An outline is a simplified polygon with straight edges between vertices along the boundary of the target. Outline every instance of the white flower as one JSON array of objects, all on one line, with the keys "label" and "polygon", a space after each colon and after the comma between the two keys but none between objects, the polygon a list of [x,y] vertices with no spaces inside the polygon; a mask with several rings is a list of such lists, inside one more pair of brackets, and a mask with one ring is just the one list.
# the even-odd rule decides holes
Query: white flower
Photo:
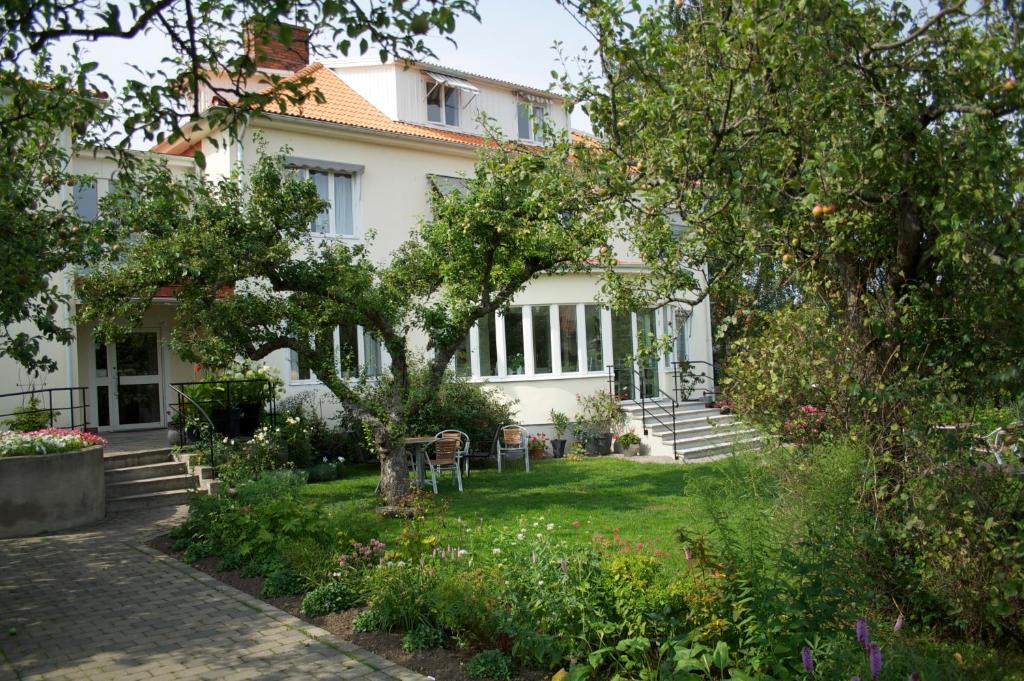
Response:
[{"label": "white flower", "polygon": [[492,553],[495,555],[497,555],[501,553],[501,549],[496,547],[492,549]]},{"label": "white flower", "polygon": [[539,539],[543,537],[544,536],[540,533],[537,533],[535,536]]},{"label": "white flower", "polygon": [[457,551],[457,555],[461,557],[462,556],[468,555],[468,551],[464,549],[460,549]]},{"label": "white flower", "polygon": [[229,441],[227,437],[224,437],[222,441],[223,444],[228,444],[228,440]]},{"label": "white flower", "polygon": [[322,463],[327,463],[328,461],[327,457],[326,456],[322,458]]},{"label": "white flower", "polygon": [[341,577],[341,573],[339,572],[333,572],[332,575],[334,577]]},{"label": "white flower", "polygon": [[344,457],[339,456],[338,458],[337,456],[337,461],[340,463],[344,463],[345,461]]},{"label": "white flower", "polygon": [[543,586],[544,582],[543,580],[539,580],[538,582],[538,586]]},{"label": "white flower", "polygon": [[533,525],[534,527],[538,527],[539,526],[539,522],[534,522]]},{"label": "white flower", "polygon": [[549,531],[553,530],[555,528],[555,524],[553,523],[549,523],[546,525],[546,529]]},{"label": "white flower", "polygon": [[524,540],[525,536],[525,534],[521,532],[516,535],[516,536],[519,541],[520,541]]}]

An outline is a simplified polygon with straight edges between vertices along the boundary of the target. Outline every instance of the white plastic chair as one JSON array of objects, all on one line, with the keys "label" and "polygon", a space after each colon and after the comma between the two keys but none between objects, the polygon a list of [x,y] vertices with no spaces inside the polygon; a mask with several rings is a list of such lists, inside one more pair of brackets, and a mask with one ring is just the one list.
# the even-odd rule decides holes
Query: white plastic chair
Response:
[{"label": "white plastic chair", "polygon": [[524,461],[525,471],[529,472],[530,468],[528,447],[530,435],[526,429],[518,425],[503,425],[498,428],[495,437],[495,444],[497,456],[497,463],[498,473],[502,471],[503,458],[509,458],[513,459],[521,457]]}]

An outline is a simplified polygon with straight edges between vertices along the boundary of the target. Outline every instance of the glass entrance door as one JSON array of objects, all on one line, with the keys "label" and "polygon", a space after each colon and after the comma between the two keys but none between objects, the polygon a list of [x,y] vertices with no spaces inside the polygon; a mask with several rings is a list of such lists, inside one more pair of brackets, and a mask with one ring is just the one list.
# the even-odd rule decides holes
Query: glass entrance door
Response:
[{"label": "glass entrance door", "polygon": [[644,397],[649,399],[657,397],[659,390],[658,357],[654,349],[654,344],[657,338],[657,318],[654,310],[645,310],[637,313],[627,313],[612,311],[611,316],[613,361],[615,366],[615,391],[620,398],[638,400]]},{"label": "glass entrance door", "polygon": [[157,331],[137,330],[112,345],[97,345],[95,353],[97,397],[98,425],[111,427],[115,430],[124,430],[159,427],[163,423],[161,366],[159,348],[159,335]]}]

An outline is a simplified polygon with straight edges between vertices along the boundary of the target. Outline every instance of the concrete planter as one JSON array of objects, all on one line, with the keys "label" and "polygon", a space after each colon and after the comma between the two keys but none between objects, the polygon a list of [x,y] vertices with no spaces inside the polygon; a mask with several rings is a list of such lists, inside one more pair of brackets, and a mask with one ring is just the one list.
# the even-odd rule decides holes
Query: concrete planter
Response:
[{"label": "concrete planter", "polygon": [[72,528],[98,521],[105,516],[105,484],[102,446],[93,446],[84,449],[61,453],[0,458],[0,538],[20,537]]}]

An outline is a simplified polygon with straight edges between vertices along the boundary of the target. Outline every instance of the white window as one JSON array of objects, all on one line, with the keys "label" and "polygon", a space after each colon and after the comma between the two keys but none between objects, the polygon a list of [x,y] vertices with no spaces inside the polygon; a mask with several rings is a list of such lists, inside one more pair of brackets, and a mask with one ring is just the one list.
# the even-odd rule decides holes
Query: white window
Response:
[{"label": "white window", "polygon": [[[335,361],[340,376],[344,378],[355,378],[360,374],[371,376],[380,376],[387,362],[387,355],[380,341],[370,332],[357,325],[348,324],[337,327],[332,341],[334,349]],[[291,382],[306,382],[318,380],[305,361],[296,351],[292,350],[290,354],[290,369],[289,373]]]},{"label": "white window", "polygon": [[307,178],[313,182],[321,199],[329,203],[324,211],[316,217],[310,226],[311,231],[316,234],[349,237],[356,237],[354,195],[355,174],[311,169],[296,169],[295,176],[300,179]]},{"label": "white window", "polygon": [[94,182],[90,184],[76,184],[74,187],[74,207],[76,215],[83,220],[88,221],[93,221],[97,219],[98,213],[98,203],[97,184]]},{"label": "white window", "polygon": [[428,121],[453,126],[459,126],[460,92],[460,88],[450,85],[433,82],[435,83],[427,83],[427,107]]},{"label": "white window", "polygon": [[536,141],[543,141],[545,127],[546,107],[540,104],[536,104],[528,102],[520,101],[518,104],[518,136],[520,139]]}]

